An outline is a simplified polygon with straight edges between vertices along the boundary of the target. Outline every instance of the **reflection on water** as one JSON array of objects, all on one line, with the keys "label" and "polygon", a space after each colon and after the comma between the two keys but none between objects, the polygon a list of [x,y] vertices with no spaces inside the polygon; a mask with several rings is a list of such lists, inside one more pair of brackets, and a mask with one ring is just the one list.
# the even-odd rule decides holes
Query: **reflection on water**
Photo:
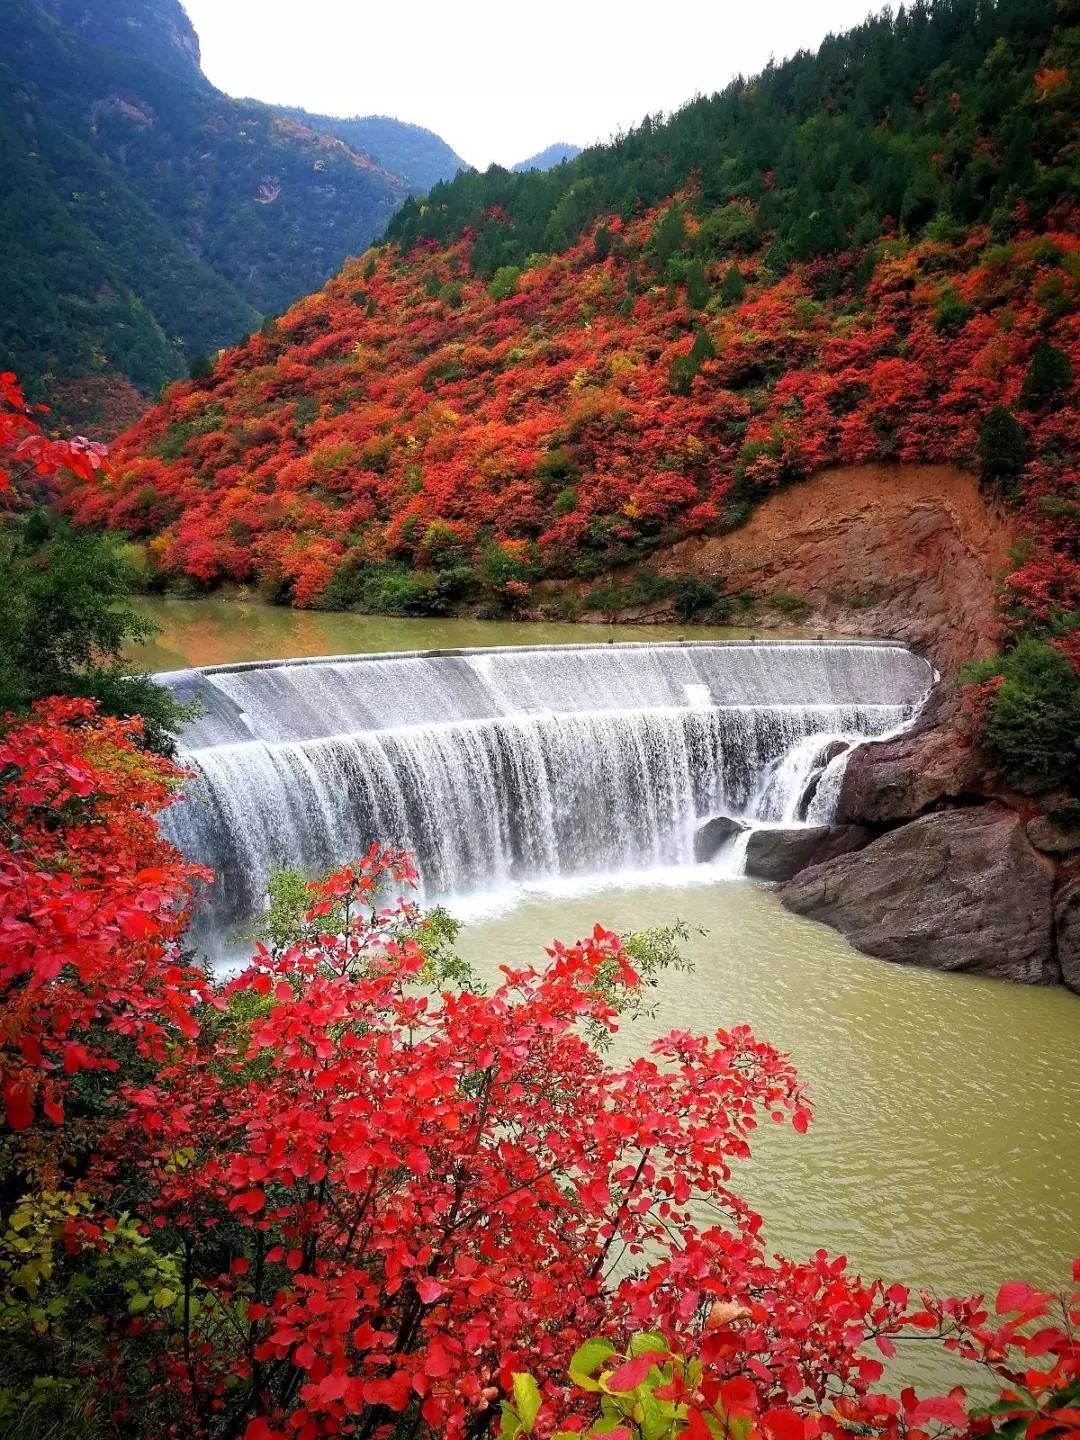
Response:
[{"label": "reflection on water", "polygon": [[[684,919],[690,926],[694,974],[669,976],[662,984],[655,1019],[639,1021],[619,1036],[616,1054],[631,1055],[671,1028],[707,1031],[747,1021],[762,1038],[791,1053],[816,1102],[816,1120],[805,1137],[771,1125],[760,1129],[753,1159],[735,1172],[735,1184],[765,1217],[769,1246],[802,1257],[820,1246],[847,1257],[858,1270],[949,1293],[994,1292],[1005,1278],[1019,1277],[1054,1288],[1064,1285],[1080,1241],[1080,999],[1064,990],[1033,988],[907,969],[861,956],[833,931],[785,912],[772,894],[746,880],[713,884],[529,897],[510,912],[468,925],[458,947],[475,966],[493,977],[499,964],[537,963],[551,938],[576,939],[598,922],[619,932]],[[919,1343],[902,1351],[898,1372],[923,1384],[973,1383],[970,1368]]]},{"label": "reflection on water", "polygon": [[[618,626],[455,619],[409,619],[341,613],[313,612],[225,599],[182,600],[143,598],[137,609],[161,629],[149,644],[130,647],[131,661],[151,671],[279,658],[440,648],[596,643],[612,640],[635,641],[689,639],[745,638],[754,632],[742,629],[696,626]],[[770,637],[804,632],[769,631]]]}]

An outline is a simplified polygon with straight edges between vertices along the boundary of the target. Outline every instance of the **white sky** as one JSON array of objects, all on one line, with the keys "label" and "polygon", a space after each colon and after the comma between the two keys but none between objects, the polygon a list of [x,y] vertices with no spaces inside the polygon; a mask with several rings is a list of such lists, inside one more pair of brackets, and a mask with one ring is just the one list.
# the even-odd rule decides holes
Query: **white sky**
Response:
[{"label": "white sky", "polygon": [[534,0],[530,5],[493,0],[209,0],[183,0],[201,39],[204,69],[211,81],[231,95],[295,105],[330,115],[386,114],[434,129],[471,165],[514,164],[557,140],[585,145],[637,124],[647,112],[669,111],[699,92],[712,93],[736,75],[758,71],[773,54],[779,60],[861,20],[882,0],[569,0]]}]

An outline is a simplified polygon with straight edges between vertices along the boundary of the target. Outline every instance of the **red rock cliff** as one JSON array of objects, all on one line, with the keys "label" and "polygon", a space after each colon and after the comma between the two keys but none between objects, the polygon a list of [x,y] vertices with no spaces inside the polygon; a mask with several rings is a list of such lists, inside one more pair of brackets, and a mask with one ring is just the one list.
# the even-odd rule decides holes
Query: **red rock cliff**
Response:
[{"label": "red rock cliff", "polygon": [[764,502],[743,528],[728,535],[682,541],[663,554],[657,567],[663,572],[699,574],[729,594],[751,591],[758,597],[759,624],[793,624],[793,618],[768,603],[776,591],[808,602],[810,611],[796,622],[837,632],[899,639],[930,655],[946,674],[993,649],[995,581],[1006,565],[1012,531],[1005,517],[985,502],[974,476],[947,466],[876,465],[826,470]]}]

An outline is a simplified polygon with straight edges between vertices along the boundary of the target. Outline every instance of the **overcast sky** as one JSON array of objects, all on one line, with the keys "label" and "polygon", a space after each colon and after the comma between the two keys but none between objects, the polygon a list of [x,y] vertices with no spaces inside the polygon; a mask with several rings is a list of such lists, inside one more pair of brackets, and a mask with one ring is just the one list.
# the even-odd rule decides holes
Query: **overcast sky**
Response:
[{"label": "overcast sky", "polygon": [[767,62],[816,45],[829,33],[861,21],[876,0],[576,0],[452,0],[381,0],[183,0],[201,39],[204,67],[211,81],[231,95],[293,105],[332,115],[380,113],[429,127],[443,137],[466,161],[483,169],[494,160],[508,166],[559,140],[585,145],[638,123],[646,113],[671,110],[698,92],[712,93],[736,74],[752,74]]}]

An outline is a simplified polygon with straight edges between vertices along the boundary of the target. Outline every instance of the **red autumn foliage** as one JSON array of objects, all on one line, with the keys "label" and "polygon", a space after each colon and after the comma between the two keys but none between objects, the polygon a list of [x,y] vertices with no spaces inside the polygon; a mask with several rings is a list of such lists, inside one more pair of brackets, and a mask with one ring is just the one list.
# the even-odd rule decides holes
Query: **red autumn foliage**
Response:
[{"label": "red autumn foliage", "polygon": [[[618,937],[599,929],[576,945],[555,944],[539,968],[508,969],[490,994],[441,981],[414,909],[393,896],[413,879],[408,856],[379,849],[315,887],[300,938],[273,951],[260,947],[242,975],[214,982],[184,962],[180,934],[194,872],[157,836],[152,815],[174,796],[175,769],[139,749],[128,732],[73,703],[8,727],[0,757],[0,929],[4,933],[2,1078],[7,1107],[6,1167],[69,1197],[55,1282],[93,1266],[134,1215],[173,1278],[151,1297],[98,1291],[81,1336],[99,1335],[87,1422],[107,1413],[117,1434],[271,1440],[389,1433],[402,1424],[419,1433],[480,1437],[520,1371],[535,1375],[545,1404],[541,1432],[561,1413],[572,1430],[588,1424],[591,1398],[577,1394],[565,1371],[581,1342],[602,1335],[616,1351],[644,1328],[704,1367],[686,1402],[686,1427],[705,1440],[718,1405],[746,1440],[794,1435],[979,1436],[994,1426],[970,1415],[963,1391],[935,1399],[881,1391],[882,1361],[907,1334],[935,1333],[1000,1376],[1005,1410],[1036,1434],[1069,1434],[1080,1347],[1045,1296],[1017,1283],[1003,1288],[993,1318],[980,1300],[940,1302],[857,1276],[821,1251],[803,1263],[767,1256],[758,1219],[731,1188],[730,1173],[763,1115],[805,1129],[811,1108],[788,1059],[741,1027],[706,1038],[675,1032],[629,1063],[609,1064],[588,1036],[612,1031],[639,978]],[[693,1219],[705,1201],[716,1219],[704,1230]],[[639,1380],[631,1358],[618,1383]]]},{"label": "red autumn foliage", "polygon": [[0,738],[0,982],[0,1054],[3,1058],[3,1097],[8,1123],[16,1132],[27,1129],[41,1110],[55,1125],[63,1122],[65,1099],[74,1077],[87,1070],[118,1071],[117,1043],[130,1044],[146,1059],[160,1059],[179,1034],[194,1035],[193,1008],[204,978],[176,954],[197,871],[160,837],[155,817],[174,795],[181,771],[135,745],[140,724],[95,717],[89,701],[55,699],[38,705],[32,718],[10,726]]},{"label": "red autumn foliage", "polygon": [[[164,573],[201,582],[258,581],[304,605],[317,603],[332,577],[395,561],[423,570],[443,563],[429,541],[449,524],[459,540],[456,563],[475,561],[488,541],[518,544],[533,575],[587,574],[685,535],[716,526],[727,511],[829,464],[886,460],[977,465],[981,422],[995,406],[1007,406],[1023,423],[1030,456],[1022,487],[1024,524],[1037,540],[1033,558],[1010,583],[1018,611],[1069,603],[1076,591],[1075,456],[1080,439],[1075,395],[1041,408],[1021,404],[1024,378],[1039,344],[1051,341],[1080,375],[1076,233],[1025,233],[1005,247],[977,228],[958,240],[889,241],[866,278],[856,254],[799,265],[777,280],[760,255],[740,263],[747,292],[741,303],[692,310],[683,286],[655,282],[641,265],[656,213],[631,222],[606,222],[619,245],[599,260],[592,238],[521,273],[513,294],[497,300],[468,272],[469,236],[446,251],[385,249],[359,262],[218,363],[211,381],[177,386],[117,446],[116,476],[102,484],[73,483],[67,502],[80,523],[109,525],[150,540],[151,559]],[[683,387],[672,382],[672,365],[687,356],[701,330],[715,352]],[[705,268],[715,293],[729,260],[723,256]]]},{"label": "red autumn foliage", "polygon": [[2,372],[0,376],[0,496],[10,499],[16,492],[14,481],[54,481],[61,470],[84,482],[94,482],[106,469],[106,447],[79,436],[64,440],[50,438],[42,429],[39,417],[48,413],[47,407],[29,404],[14,372]]}]

